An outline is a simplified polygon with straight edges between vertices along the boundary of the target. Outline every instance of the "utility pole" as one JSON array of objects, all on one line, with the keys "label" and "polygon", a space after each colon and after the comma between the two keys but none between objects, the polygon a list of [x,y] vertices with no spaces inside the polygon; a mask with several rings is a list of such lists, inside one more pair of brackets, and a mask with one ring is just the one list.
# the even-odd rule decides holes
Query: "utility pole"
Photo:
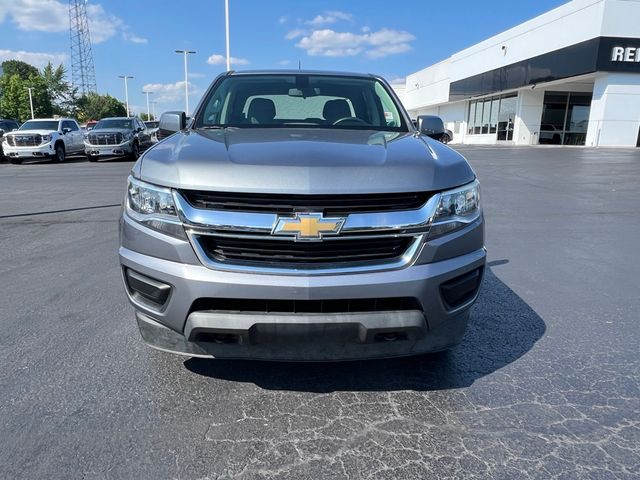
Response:
[{"label": "utility pole", "polygon": [[127,117],[130,116],[129,104],[128,89],[128,85],[127,81],[128,79],[132,79],[135,77],[128,75],[119,75],[119,79],[120,78],[124,79],[125,93],[126,107],[127,113]]},{"label": "utility pole", "polygon": [[152,107],[152,112],[154,121],[155,121],[157,117],[156,116],[156,108],[155,108],[157,103],[156,101],[152,101],[151,103]]},{"label": "utility pole", "polygon": [[229,0],[225,0],[225,20],[226,42],[226,63],[227,71],[231,70],[230,44],[229,21]]},{"label": "utility pole", "polygon": [[26,88],[28,91],[29,95],[29,99],[31,115],[31,119],[34,119],[34,111],[33,104],[32,93],[33,87],[26,87]]},{"label": "utility pole", "polygon": [[[149,91],[148,91],[144,91],[141,93],[146,94],[147,113],[147,120],[150,121],[151,119],[150,114],[150,110],[149,95],[154,93]],[[155,119],[155,114],[154,116],[154,121]]]},{"label": "utility pole", "polygon": [[184,65],[185,87],[185,112],[188,117],[189,114],[188,88],[188,79],[187,56],[190,54],[195,54],[197,51],[183,50],[175,50],[175,53],[182,54],[184,55]]}]

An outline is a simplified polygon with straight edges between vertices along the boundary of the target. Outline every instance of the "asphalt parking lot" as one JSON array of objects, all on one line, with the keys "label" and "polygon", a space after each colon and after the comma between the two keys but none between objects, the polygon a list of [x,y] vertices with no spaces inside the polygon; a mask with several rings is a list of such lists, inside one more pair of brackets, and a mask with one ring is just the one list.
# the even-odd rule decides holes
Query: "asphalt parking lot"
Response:
[{"label": "asphalt parking lot", "polygon": [[640,187],[640,150],[600,150],[561,148],[459,147],[475,168],[483,186],[490,267],[464,343],[449,353],[397,360],[335,364],[299,364],[194,360],[161,353],[143,346],[122,288],[117,261],[117,219],[130,161],[93,163],[78,159],[66,163],[0,164],[0,321],[0,479],[140,478],[169,479],[242,478],[335,479],[386,478],[640,478]]}]

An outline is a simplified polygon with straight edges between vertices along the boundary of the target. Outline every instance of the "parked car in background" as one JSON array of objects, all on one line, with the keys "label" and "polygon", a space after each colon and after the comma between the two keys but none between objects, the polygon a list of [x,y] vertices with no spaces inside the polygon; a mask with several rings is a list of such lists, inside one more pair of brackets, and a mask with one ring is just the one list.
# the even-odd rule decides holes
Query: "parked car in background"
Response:
[{"label": "parked car in background", "polygon": [[142,151],[151,145],[151,137],[148,130],[142,121],[136,117],[112,117],[100,120],[93,129],[84,135],[84,150],[90,161],[95,162],[101,157],[126,156],[137,159]]},{"label": "parked car in background", "polygon": [[91,120],[86,123],[85,128],[86,131],[90,131],[95,127],[98,122],[99,121],[93,120]]},{"label": "parked car in background", "polygon": [[68,154],[83,153],[84,148],[82,132],[78,124],[74,119],[68,118],[52,119],[41,119],[29,120],[20,126],[18,130],[5,134],[3,138],[3,146],[4,154],[12,164],[20,164],[26,159],[37,159],[52,158],[59,162],[63,162]]},{"label": "parked car in background", "polygon": [[19,124],[17,121],[9,119],[0,119],[0,160],[2,160],[4,156],[3,154],[2,143],[3,143],[2,138],[5,133],[10,132],[19,128]]},{"label": "parked car in background", "polygon": [[158,141],[157,134],[158,129],[159,125],[159,121],[146,121],[144,122],[151,136],[152,142],[155,143]]}]

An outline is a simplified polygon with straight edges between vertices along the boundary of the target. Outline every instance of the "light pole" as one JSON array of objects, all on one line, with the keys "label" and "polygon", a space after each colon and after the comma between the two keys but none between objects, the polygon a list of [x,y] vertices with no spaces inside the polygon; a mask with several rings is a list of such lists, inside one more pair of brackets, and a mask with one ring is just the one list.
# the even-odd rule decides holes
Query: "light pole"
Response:
[{"label": "light pole", "polygon": [[126,108],[127,112],[127,118],[130,114],[129,107],[128,86],[127,80],[129,79],[133,79],[134,77],[130,75],[119,75],[119,79],[120,78],[124,79],[125,91]]},{"label": "light pole", "polygon": [[151,103],[152,107],[152,112],[154,120],[156,120],[156,108],[155,108],[157,103],[156,101],[152,101]]},{"label": "light pole", "polygon": [[195,54],[197,51],[183,50],[175,50],[175,52],[184,55],[184,64],[185,86],[185,112],[188,117],[189,113],[188,89],[188,77],[187,62],[187,58],[188,54]]},{"label": "light pole", "polygon": [[31,115],[31,119],[34,119],[34,111],[33,104],[32,93],[33,87],[25,87],[28,91],[29,95],[29,99]]},{"label": "light pole", "polygon": [[[150,110],[149,95],[154,93],[149,91],[148,91],[144,91],[141,93],[146,94],[147,113],[147,120],[150,121],[151,119],[150,114]],[[153,119],[154,121],[155,119],[155,114]]]},{"label": "light pole", "polygon": [[230,45],[229,22],[229,0],[225,0],[225,19],[226,41],[226,63],[227,71],[231,71]]}]

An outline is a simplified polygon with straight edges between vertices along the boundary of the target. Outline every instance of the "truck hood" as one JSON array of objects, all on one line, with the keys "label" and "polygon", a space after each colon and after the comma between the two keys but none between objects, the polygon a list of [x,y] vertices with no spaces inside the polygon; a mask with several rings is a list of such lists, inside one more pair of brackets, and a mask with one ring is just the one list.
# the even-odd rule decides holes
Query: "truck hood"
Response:
[{"label": "truck hood", "polygon": [[55,133],[59,133],[55,130],[18,130],[10,132],[5,132],[5,135],[9,136],[10,135],[47,135]]},{"label": "truck hood", "polygon": [[175,134],[146,151],[133,172],[142,180],[164,186],[186,189],[256,193],[311,194],[385,193],[441,190],[458,186],[472,181],[475,177],[473,170],[462,156],[439,142],[411,133],[384,132],[365,130],[341,130],[294,128],[226,128],[215,130],[189,130]]}]

